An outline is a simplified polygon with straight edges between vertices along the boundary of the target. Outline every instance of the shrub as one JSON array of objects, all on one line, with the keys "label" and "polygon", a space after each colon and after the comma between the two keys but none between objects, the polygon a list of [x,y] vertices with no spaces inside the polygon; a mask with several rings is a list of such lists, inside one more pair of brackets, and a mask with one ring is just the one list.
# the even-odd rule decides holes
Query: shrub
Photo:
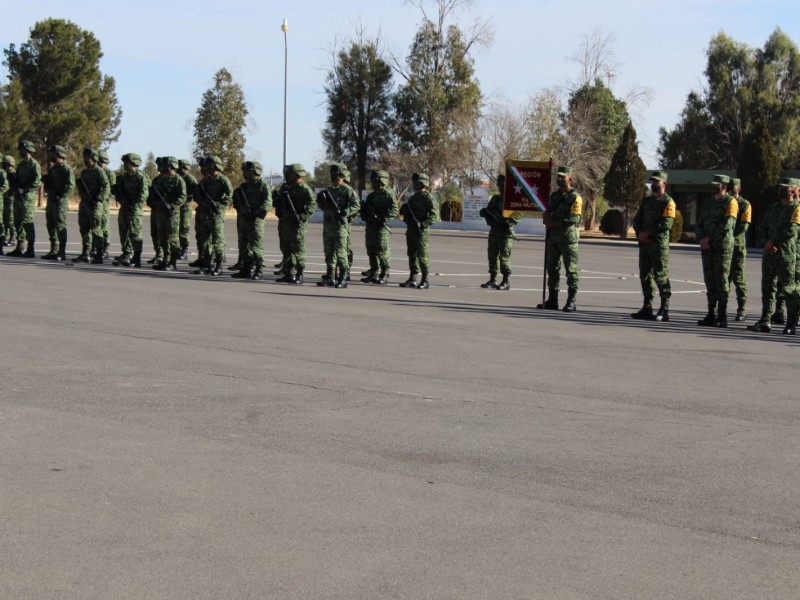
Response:
[{"label": "shrub", "polygon": [[619,209],[609,209],[604,214],[600,222],[600,231],[606,235],[622,235],[624,226],[624,215]]},{"label": "shrub", "polygon": [[442,203],[440,209],[440,213],[441,221],[457,222],[461,222],[463,217],[463,201],[451,199],[452,200],[447,200]]}]

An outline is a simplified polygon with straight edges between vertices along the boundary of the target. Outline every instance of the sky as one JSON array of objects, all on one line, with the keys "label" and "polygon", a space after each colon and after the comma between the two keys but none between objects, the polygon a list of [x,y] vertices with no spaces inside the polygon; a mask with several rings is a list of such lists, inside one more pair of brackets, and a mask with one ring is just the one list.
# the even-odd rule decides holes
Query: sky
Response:
[{"label": "sky", "polygon": [[[126,152],[191,157],[192,125],[204,92],[212,86],[214,72],[225,66],[243,88],[250,112],[246,158],[262,162],[266,171],[280,173],[283,161],[284,63],[288,55],[287,163],[301,162],[308,168],[326,158],[321,135],[326,116],[324,84],[334,46],[353,37],[356,26],[364,27],[367,37],[379,37],[386,51],[404,60],[423,15],[417,7],[399,0],[340,0],[336,2],[292,0],[186,0],[89,3],[70,0],[1,1],[3,19],[0,23],[0,46],[25,43],[33,24],[48,17],[65,18],[94,33],[102,45],[101,71],[115,78],[122,115],[120,140],[108,148],[113,167]],[[617,68],[609,82],[614,93],[621,98],[637,85],[652,89],[653,100],[633,113],[643,159],[648,168],[658,168],[656,151],[659,127],[672,128],[678,121],[688,92],[702,89],[708,41],[720,31],[753,47],[761,47],[777,26],[800,45],[800,4],[794,0],[597,1],[579,0],[476,0],[456,14],[452,21],[467,30],[476,20],[490,20],[494,31],[493,45],[474,51],[475,74],[486,97],[520,106],[531,95],[547,87],[568,85],[578,79],[579,65],[572,60],[582,39],[596,29],[612,38]],[[290,29],[285,36],[280,27],[286,18]],[[7,78],[6,66],[0,64],[0,77]],[[429,13],[436,14],[434,5],[428,4]]]}]

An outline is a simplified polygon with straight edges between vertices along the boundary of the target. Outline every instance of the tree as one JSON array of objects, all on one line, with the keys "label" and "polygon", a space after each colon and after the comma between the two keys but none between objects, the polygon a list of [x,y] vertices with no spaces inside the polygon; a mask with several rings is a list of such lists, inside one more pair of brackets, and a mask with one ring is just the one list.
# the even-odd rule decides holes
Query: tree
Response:
[{"label": "tree", "polygon": [[204,93],[194,124],[194,138],[193,153],[196,159],[211,155],[220,157],[224,164],[226,173],[235,186],[242,181],[240,166],[244,161],[244,156],[246,120],[249,113],[242,88],[233,78],[228,69],[222,68],[215,73],[213,87]]},{"label": "tree", "polygon": [[477,23],[467,33],[447,21],[462,7],[472,3],[468,0],[437,0],[434,4],[437,8],[435,19],[428,18],[424,0],[408,2],[422,11],[423,21],[413,40],[405,65],[394,59],[395,68],[404,81],[394,98],[397,117],[397,150],[411,159],[406,161],[425,171],[434,179],[449,179],[454,176],[466,176],[477,164],[473,140],[482,100],[479,83],[475,77],[471,52],[474,47],[490,44],[492,35],[488,23]]},{"label": "tree", "polygon": [[23,98],[21,84],[18,79],[12,79],[9,83],[0,87],[0,155],[16,155],[18,139],[31,137],[31,123],[27,108]]},{"label": "tree", "polygon": [[148,152],[145,162],[142,169],[144,173],[149,179],[152,182],[158,174],[158,168],[156,163],[154,154],[152,152]]},{"label": "tree", "polygon": [[775,143],[772,138],[766,121],[762,118],[757,122],[751,135],[749,135],[744,144],[742,159],[738,174],[742,181],[742,194],[751,201],[757,208],[766,208],[768,191],[774,189],[781,174],[781,166]]},{"label": "tree", "polygon": [[18,80],[30,120],[30,128],[27,135],[42,151],[51,144],[60,144],[71,150],[71,158],[77,160],[84,145],[103,146],[118,139],[121,110],[117,101],[114,78],[100,73],[99,62],[102,55],[100,43],[93,34],[66,20],[52,18],[36,23],[31,30],[29,39],[17,49],[13,43],[3,51],[11,80]]},{"label": "tree", "polygon": [[639,155],[635,129],[630,121],[624,130],[621,141],[612,158],[609,170],[604,179],[604,194],[607,199],[613,200],[616,205],[624,206],[624,224],[622,238],[626,237],[631,214],[635,213],[642,199],[647,176],[644,164]]},{"label": "tree", "polygon": [[379,160],[381,153],[390,148],[392,125],[392,72],[390,64],[384,60],[377,39],[366,39],[364,29],[358,27],[355,39],[346,42],[344,49],[331,51],[332,64],[328,73],[325,88],[328,105],[328,113],[323,137],[328,155],[338,162],[343,162],[354,167],[358,191],[365,190],[368,166]]}]

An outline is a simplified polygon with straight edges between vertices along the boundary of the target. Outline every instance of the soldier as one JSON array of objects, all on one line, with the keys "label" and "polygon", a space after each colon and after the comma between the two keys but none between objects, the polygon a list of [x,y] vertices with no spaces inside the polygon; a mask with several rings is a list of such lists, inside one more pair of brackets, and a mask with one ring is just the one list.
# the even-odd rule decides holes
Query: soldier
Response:
[{"label": "soldier", "polygon": [[75,188],[76,183],[73,171],[65,162],[67,155],[66,149],[59,145],[52,145],[48,149],[51,166],[45,177],[47,198],[46,211],[46,221],[50,243],[50,251],[41,257],[42,259],[62,261],[66,260],[67,228],[67,215],[69,198]]},{"label": "soldier", "polygon": [[[669,321],[669,300],[672,293],[669,278],[669,248],[670,234],[674,220],[676,206],[674,200],[666,193],[667,175],[666,171],[654,171],[650,178],[651,194],[644,198],[633,220],[633,227],[638,239],[639,255],[639,275],[644,299],[642,308],[637,312],[631,314],[631,318],[664,322]],[[657,313],[653,314],[652,303],[657,287],[660,298],[660,305]]]},{"label": "soldier", "polygon": [[[195,194],[194,198],[197,205],[195,209],[194,221],[195,229],[195,236],[197,248],[197,259],[189,264],[189,267],[202,269],[205,265],[205,257],[209,252],[207,246],[209,234],[206,230],[204,212],[200,209],[205,199],[200,194],[200,181],[194,189]],[[201,175],[201,181],[208,177],[208,168],[206,164],[206,157],[201,157],[198,159]]]},{"label": "soldier", "polygon": [[[400,284],[400,287],[423,289],[429,289],[429,234],[430,226],[439,220],[438,201],[429,193],[430,179],[426,173],[416,173],[411,176],[415,192],[399,210],[407,226],[406,234],[407,252],[410,273],[408,280]],[[417,285],[416,278],[417,273],[421,274],[421,281]]]},{"label": "soldier", "polygon": [[5,193],[3,199],[3,213],[2,215],[3,229],[0,233],[0,237],[4,240],[2,246],[8,247],[16,244],[16,231],[14,225],[14,213],[13,209],[14,201],[14,193],[11,187],[12,176],[15,177],[16,167],[16,162],[13,156],[9,155],[2,156],[2,171],[6,175],[8,188]]},{"label": "soldier", "polygon": [[[156,216],[157,207],[154,195],[148,193],[146,204],[150,209],[150,234],[155,253],[153,258],[147,261],[147,264],[154,265],[160,264],[163,260],[162,249],[159,242],[158,225],[158,220]],[[155,176],[152,182],[150,182],[150,186],[154,185],[161,176],[162,170],[162,166],[163,157],[156,157],[155,161],[159,174]]]},{"label": "soldier", "polygon": [[94,256],[91,260],[92,264],[103,264],[103,252],[104,240],[102,227],[104,210],[104,204],[110,193],[110,187],[104,171],[98,164],[98,152],[94,149],[86,147],[83,151],[83,158],[85,167],[77,181],[77,186],[81,199],[79,206],[78,219],[82,242],[82,253],[77,257],[73,258],[72,262],[90,263],[90,252],[94,250]]},{"label": "soldier", "polygon": [[14,251],[8,253],[9,256],[23,256],[29,258],[35,258],[34,250],[35,240],[34,212],[37,195],[42,183],[40,164],[32,157],[35,147],[31,141],[21,140],[18,145],[21,160],[16,169],[15,175],[10,178],[11,190],[15,198],[14,209],[14,222],[17,235],[17,245]]},{"label": "soldier", "polygon": [[727,327],[727,306],[730,287],[729,277],[733,248],[733,232],[738,212],[738,203],[727,191],[730,180],[726,175],[714,175],[711,184],[715,190],[713,198],[705,203],[701,209],[695,231],[701,250],[704,279],[707,290],[708,313],[702,320],[698,321],[697,325],[723,328]]},{"label": "soldier", "polygon": [[348,254],[348,243],[351,221],[361,208],[356,193],[347,183],[350,178],[350,173],[346,165],[342,163],[332,163],[330,167],[331,186],[317,195],[317,204],[323,212],[323,244],[326,267],[326,272],[317,286],[332,286],[336,288],[346,288],[350,266]]},{"label": "soldier", "polygon": [[[104,202],[103,211],[103,236],[104,240],[103,251],[103,258],[108,258],[108,251],[110,244],[110,195]],[[109,161],[109,157],[106,150],[98,150],[98,164],[103,170],[108,180],[111,192],[115,188],[116,179],[116,173],[108,167]]]},{"label": "soldier", "polygon": [[249,278],[253,280],[258,280],[262,277],[264,265],[264,231],[265,219],[272,205],[272,189],[270,184],[262,179],[263,167],[259,162],[246,161],[242,166],[242,170],[245,181],[238,187],[234,195],[234,201],[237,205],[237,211],[242,221],[241,231],[243,246],[242,266],[239,272],[231,275],[235,278]]},{"label": "soldier", "polygon": [[0,170],[0,256],[4,254],[5,238],[4,210],[6,202],[6,196],[10,190],[10,186],[5,162],[3,159],[2,167]]},{"label": "soldier", "polygon": [[777,225],[771,233],[775,234],[764,244],[764,252],[776,255],[777,274],[779,293],[786,301],[787,309],[787,316],[783,334],[788,335],[795,335],[800,311],[797,275],[797,263],[798,233],[800,233],[800,206],[792,196],[792,189],[796,184],[796,179],[782,178],[779,182],[779,197],[781,201],[781,206],[777,221]]},{"label": "soldier", "polygon": [[735,321],[744,321],[746,317],[746,311],[747,291],[745,270],[747,251],[747,234],[752,218],[752,211],[750,202],[740,196],[741,182],[739,178],[732,178],[730,182],[730,194],[737,201],[738,212],[734,230],[734,241],[730,275],[730,281],[734,286],[737,299],[737,309]]},{"label": "soldier", "polygon": [[[483,217],[490,228],[488,239],[488,257],[490,280],[480,286],[485,289],[490,289],[506,290],[510,289],[509,278],[511,274],[511,257],[515,226],[519,221],[519,213],[504,211],[504,196],[505,178],[504,174],[498,174],[496,181],[498,192],[489,201],[486,207],[482,208],[479,214]],[[500,284],[496,282],[498,267],[502,277]]]},{"label": "soldier", "polygon": [[150,187],[149,194],[155,207],[155,217],[157,221],[158,242],[163,260],[152,267],[156,270],[177,272],[177,261],[180,254],[179,228],[180,224],[180,207],[186,203],[186,188],[183,178],[177,174],[178,166],[178,159],[172,156],[162,157],[160,168],[161,172]]},{"label": "soldier", "polygon": [[189,242],[191,226],[192,206],[191,202],[196,200],[197,185],[198,185],[197,179],[190,173],[191,164],[189,160],[183,159],[178,160],[178,173],[183,179],[186,187],[187,201],[180,208],[180,215],[179,236],[181,252],[179,258],[181,260],[186,260],[188,256]]},{"label": "soldier", "polygon": [[201,255],[202,264],[195,274],[203,273],[214,276],[218,276],[222,274],[221,266],[225,257],[225,239],[224,235],[225,213],[226,208],[231,204],[233,197],[233,188],[229,179],[222,173],[224,166],[222,159],[216,156],[210,156],[205,158],[203,165],[206,175],[198,185],[198,196],[200,204],[198,208],[199,216],[199,225],[203,232],[203,248],[198,247],[198,251]]},{"label": "soldier", "polygon": [[305,267],[307,224],[308,220],[315,210],[316,204],[313,191],[303,180],[307,173],[302,164],[296,163],[284,166],[284,182],[278,192],[278,200],[276,204],[276,210],[283,233],[284,247],[284,276],[276,281],[285,283],[302,284],[304,280],[303,275]]},{"label": "soldier", "polygon": [[142,162],[141,157],[134,153],[129,153],[122,156],[125,173],[117,179],[115,197],[120,205],[118,216],[118,226],[122,250],[122,254],[114,260],[112,264],[128,267],[141,267],[141,258],[143,247],[143,208],[148,197],[150,184],[146,175],[139,170]]},{"label": "soldier", "polygon": [[389,239],[390,232],[388,221],[396,217],[399,211],[399,207],[393,193],[388,188],[390,181],[390,175],[386,170],[371,171],[370,178],[372,191],[361,206],[360,213],[362,219],[365,223],[365,243],[370,267],[361,281],[365,283],[384,284],[388,282],[391,258],[391,251]]},{"label": "soldier", "polygon": [[568,289],[568,298],[562,310],[566,312],[575,312],[579,278],[578,271],[578,244],[582,210],[582,198],[572,186],[572,167],[560,166],[557,173],[557,190],[550,195],[548,211],[544,213],[543,221],[547,231],[545,245],[548,297],[545,303],[537,305],[537,308],[558,310],[558,298],[561,263],[563,259]]}]

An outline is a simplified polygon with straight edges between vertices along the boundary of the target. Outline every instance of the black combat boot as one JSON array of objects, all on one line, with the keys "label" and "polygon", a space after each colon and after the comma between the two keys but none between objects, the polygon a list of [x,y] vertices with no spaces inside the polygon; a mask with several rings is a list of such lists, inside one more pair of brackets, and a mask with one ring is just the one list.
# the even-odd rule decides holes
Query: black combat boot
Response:
[{"label": "black combat boot", "polygon": [[333,270],[329,267],[324,275],[322,276],[320,281],[316,282],[316,285],[320,287],[333,286],[334,284]]},{"label": "black combat boot", "polygon": [[304,273],[303,269],[298,267],[296,273],[296,274],[292,283],[299,285],[303,284],[304,282],[303,271]]},{"label": "black combat boot", "polygon": [[424,272],[421,275],[421,279],[418,285],[417,284],[417,289],[428,289],[429,287],[428,273]]},{"label": "black combat boot", "polygon": [[261,280],[263,275],[263,267],[259,265],[255,266],[257,267],[254,267],[251,273],[250,278],[252,280]]},{"label": "black combat boot", "polygon": [[495,274],[490,274],[490,279],[486,282],[482,284],[480,284],[480,287],[486,289],[496,289],[497,287],[496,276]]},{"label": "black combat boot", "polygon": [[715,326],[719,328],[728,328],[727,313],[727,303],[720,302],[718,307],[718,311]]},{"label": "black combat boot", "polygon": [[131,262],[131,266],[135,268],[141,268],[141,257],[143,250],[143,243],[142,239],[137,241],[133,241],[133,248],[134,252],[133,257]]},{"label": "black combat boot", "polygon": [[558,290],[549,290],[547,300],[543,303],[537,304],[537,309],[558,310]]},{"label": "black combat boot", "polygon": [[785,317],[784,308],[784,304],[783,300],[779,300],[776,304],[775,312],[774,311],[770,320],[772,324],[779,325],[784,325],[786,321]]},{"label": "black combat boot", "polygon": [[576,306],[575,298],[576,296],[575,292],[569,291],[566,303],[562,309],[563,312],[575,312],[577,307]]},{"label": "black combat boot", "polygon": [[416,275],[412,273],[406,281],[399,284],[399,287],[408,288],[416,288],[417,286]]},{"label": "black combat boot", "polygon": [[216,256],[213,260],[207,274],[213,276],[218,276],[222,275],[222,269],[221,265],[223,264],[223,256]]},{"label": "black combat boot", "polygon": [[107,239],[104,239],[103,244],[102,254],[102,258],[107,259],[109,258],[108,249],[109,251],[110,245],[110,244]]},{"label": "black combat boot", "polygon": [[362,283],[378,283],[378,281],[375,277],[376,271],[371,269],[361,273],[365,276],[361,280]]},{"label": "black combat boot", "polygon": [[94,253],[94,257],[91,261],[91,264],[96,264],[103,265],[103,239],[93,240]]},{"label": "black combat boot", "polygon": [[68,233],[66,228],[58,232],[58,248],[55,260],[62,262],[66,260],[66,250]]},{"label": "black combat boot", "polygon": [[198,258],[187,265],[192,268],[197,268],[202,266],[203,262],[202,257],[198,255]]},{"label": "black combat boot", "polygon": [[40,256],[41,259],[48,260],[55,260],[58,254],[57,249],[57,241],[52,240],[50,244],[50,248],[49,252],[44,255]]},{"label": "black combat boot", "polygon": [[3,236],[1,234],[0,236],[0,256],[4,255],[5,240]]},{"label": "black combat boot", "polygon": [[336,280],[333,287],[339,289],[347,288],[348,286],[346,275],[347,271],[343,272],[345,273],[340,273],[339,277]]},{"label": "black combat boot", "polygon": [[188,258],[188,246],[183,246],[180,251],[179,260],[187,260]]},{"label": "black combat boot", "polygon": [[157,251],[156,255],[151,259],[146,261],[148,265],[149,264],[153,265],[158,264],[163,261],[163,258],[160,252]]},{"label": "black combat boot", "polygon": [[800,316],[800,306],[792,307],[787,306],[787,312],[786,323],[782,333],[785,335],[796,335],[796,330]]},{"label": "black combat boot", "polygon": [[497,285],[497,289],[501,291],[509,290],[510,288],[509,277],[507,274],[503,274],[500,284]]},{"label": "black combat boot", "polygon": [[82,248],[81,254],[71,260],[74,263],[89,263],[91,259],[89,253],[89,247],[84,244]]},{"label": "black combat boot", "polygon": [[34,249],[35,245],[35,228],[33,223],[29,223],[24,226],[26,232],[27,242],[27,248],[22,256],[26,258],[34,258],[36,257]]},{"label": "black combat boot", "polygon": [[196,274],[208,274],[211,268],[211,257],[201,256],[199,260],[200,263],[196,269],[191,273]]},{"label": "black combat boot", "polygon": [[7,253],[7,256],[14,257],[21,257],[23,254],[22,243],[21,241],[17,241],[15,249],[10,252]]},{"label": "black combat boot", "polygon": [[375,282],[382,285],[388,283],[389,277],[388,271],[382,269],[378,277],[374,282]]},{"label": "black combat boot", "polygon": [[235,264],[228,267],[227,266],[227,270],[233,271],[237,271],[242,269],[243,267],[243,263],[241,260],[237,260]]},{"label": "black combat boot", "polygon": [[751,325],[747,326],[748,330],[756,332],[760,332],[771,333],[771,327],[770,318],[762,316],[757,322]]},{"label": "black combat boot", "polygon": [[639,311],[631,314],[631,318],[638,320],[654,320],[655,316],[652,309],[651,305],[644,305]]},{"label": "black combat boot", "polygon": [[249,279],[252,271],[250,265],[246,263],[244,263],[239,271],[230,275],[232,278]]},{"label": "black combat boot", "polygon": [[655,321],[662,322],[669,322],[669,315],[668,304],[665,302],[663,300],[654,318]]},{"label": "black combat boot", "polygon": [[740,322],[745,321],[747,316],[746,309],[746,304],[745,306],[746,300],[739,298],[737,300],[737,310],[735,318],[735,321]]},{"label": "black combat boot", "polygon": [[712,327],[716,326],[717,321],[716,312],[716,302],[709,302],[708,307],[708,311],[705,317],[697,322],[698,326]]}]

